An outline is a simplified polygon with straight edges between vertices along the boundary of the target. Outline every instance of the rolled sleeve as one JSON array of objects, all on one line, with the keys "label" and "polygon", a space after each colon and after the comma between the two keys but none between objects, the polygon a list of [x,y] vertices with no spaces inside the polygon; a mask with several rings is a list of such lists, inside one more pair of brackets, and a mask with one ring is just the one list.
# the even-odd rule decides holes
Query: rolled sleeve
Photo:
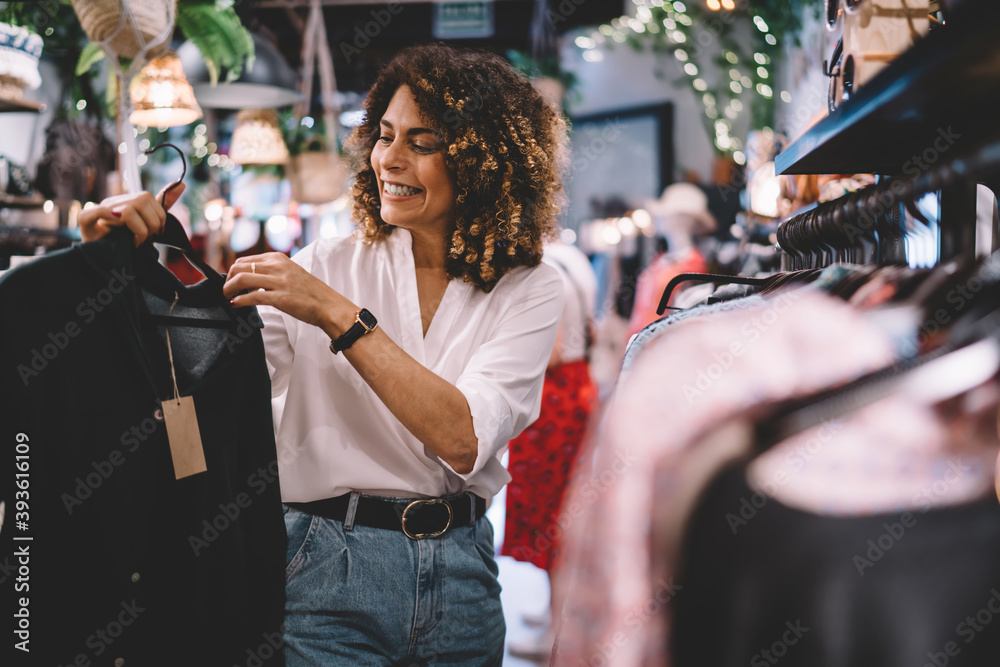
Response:
[{"label": "rolled sleeve", "polygon": [[[263,323],[262,335],[267,365],[272,384],[272,399],[285,393],[288,388],[294,357],[294,347],[299,321],[271,306],[258,306],[258,312]],[[312,275],[315,246],[311,244],[290,258]]]},{"label": "rolled sleeve", "polygon": [[456,385],[468,402],[478,443],[478,453],[471,472],[457,475],[466,480],[483,469],[489,460],[498,457],[508,442],[519,434],[539,416],[545,372],[556,338],[564,297],[562,281],[555,269],[545,264],[534,268],[511,297],[511,304],[503,315],[490,339],[475,351]]}]

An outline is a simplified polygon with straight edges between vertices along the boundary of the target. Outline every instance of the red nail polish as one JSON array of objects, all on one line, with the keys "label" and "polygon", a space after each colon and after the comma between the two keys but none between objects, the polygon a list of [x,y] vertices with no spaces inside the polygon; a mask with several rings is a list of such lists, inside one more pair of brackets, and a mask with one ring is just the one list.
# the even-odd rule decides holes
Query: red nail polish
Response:
[{"label": "red nail polish", "polygon": [[112,214],[116,217],[121,217],[121,212],[119,211],[112,211]]}]

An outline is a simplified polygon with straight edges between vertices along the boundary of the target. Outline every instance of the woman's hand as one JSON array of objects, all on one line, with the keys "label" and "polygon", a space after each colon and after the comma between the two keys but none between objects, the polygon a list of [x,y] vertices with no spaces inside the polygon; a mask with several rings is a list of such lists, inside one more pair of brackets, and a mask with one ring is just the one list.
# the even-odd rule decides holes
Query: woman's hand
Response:
[{"label": "woman's hand", "polygon": [[82,210],[77,219],[83,242],[99,240],[115,227],[126,226],[134,233],[136,247],[142,245],[150,236],[160,233],[166,220],[166,211],[179,199],[185,188],[183,183],[166,192],[164,201],[166,208],[160,204],[164,190],[154,197],[150,192],[120,195],[106,198],[98,205]]},{"label": "woman's hand", "polygon": [[[235,307],[270,305],[305,323],[321,327],[332,336],[335,332],[334,320],[342,320],[345,316],[352,320],[354,316],[353,306],[324,282],[309,273],[282,253],[274,252],[239,258],[232,266],[223,289],[224,295],[231,300]],[[238,294],[244,290],[251,290],[246,294]]]}]

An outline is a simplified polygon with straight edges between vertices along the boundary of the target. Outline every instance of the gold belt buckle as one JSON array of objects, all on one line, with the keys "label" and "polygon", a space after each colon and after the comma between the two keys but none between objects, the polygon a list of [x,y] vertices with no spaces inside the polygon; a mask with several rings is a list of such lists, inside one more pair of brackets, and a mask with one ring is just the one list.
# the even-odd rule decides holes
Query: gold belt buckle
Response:
[{"label": "gold belt buckle", "polygon": [[[401,523],[402,529],[405,535],[411,539],[418,540],[437,537],[443,534],[448,530],[453,519],[453,512],[451,506],[445,500],[437,498],[438,499],[422,499],[413,501],[407,505],[403,512]],[[407,512],[416,505],[425,504],[429,505],[438,504],[444,504],[448,511],[448,519],[447,523],[443,529],[437,532],[412,534],[406,527],[407,516]]]}]

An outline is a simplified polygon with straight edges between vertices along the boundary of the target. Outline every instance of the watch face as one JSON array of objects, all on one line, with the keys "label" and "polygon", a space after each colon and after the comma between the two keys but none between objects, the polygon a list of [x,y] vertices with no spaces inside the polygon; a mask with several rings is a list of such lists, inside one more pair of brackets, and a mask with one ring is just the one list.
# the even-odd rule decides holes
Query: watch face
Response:
[{"label": "watch face", "polygon": [[373,328],[377,325],[377,320],[371,312],[366,309],[362,309],[358,314],[358,318],[365,327],[369,330]]}]

